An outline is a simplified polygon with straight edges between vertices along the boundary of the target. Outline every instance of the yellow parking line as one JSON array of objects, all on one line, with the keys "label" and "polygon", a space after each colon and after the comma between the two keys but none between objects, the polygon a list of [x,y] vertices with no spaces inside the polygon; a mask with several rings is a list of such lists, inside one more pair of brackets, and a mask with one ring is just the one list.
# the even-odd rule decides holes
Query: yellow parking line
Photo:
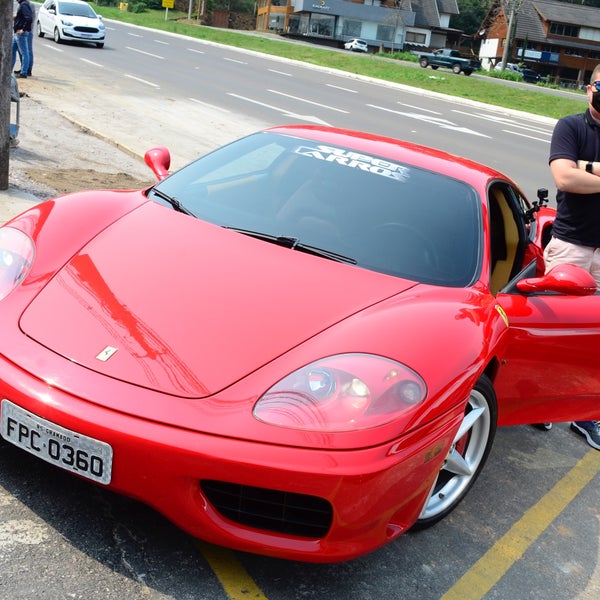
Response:
[{"label": "yellow parking line", "polygon": [[196,544],[202,554],[219,580],[227,595],[230,600],[267,600],[266,596],[261,591],[242,565],[236,558],[233,552],[227,549],[197,541]]},{"label": "yellow parking line", "polygon": [[526,551],[552,522],[569,504],[575,497],[600,471],[600,452],[591,450],[535,505],[531,508],[511,527],[509,531],[492,546],[457,583],[444,594],[440,600],[477,600],[483,598],[508,570]]}]

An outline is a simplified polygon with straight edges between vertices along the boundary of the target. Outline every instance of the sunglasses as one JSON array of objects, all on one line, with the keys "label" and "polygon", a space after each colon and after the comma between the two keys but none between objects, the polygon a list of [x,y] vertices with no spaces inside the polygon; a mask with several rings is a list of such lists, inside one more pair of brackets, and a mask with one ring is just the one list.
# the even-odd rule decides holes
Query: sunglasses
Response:
[{"label": "sunglasses", "polygon": [[599,92],[600,92],[600,81],[596,81],[592,83],[591,82],[590,86],[594,91]]}]

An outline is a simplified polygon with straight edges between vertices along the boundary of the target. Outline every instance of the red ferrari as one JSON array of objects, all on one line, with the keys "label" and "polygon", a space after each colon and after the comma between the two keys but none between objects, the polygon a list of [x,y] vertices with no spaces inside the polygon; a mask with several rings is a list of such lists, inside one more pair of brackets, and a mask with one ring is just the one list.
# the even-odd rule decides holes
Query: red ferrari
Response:
[{"label": "red ferrari", "polygon": [[191,535],[231,548],[295,560],[329,562],[351,559],[378,548],[414,526],[430,526],[454,509],[474,483],[490,452],[497,426],[597,418],[600,383],[595,357],[600,341],[596,287],[589,273],[569,264],[544,275],[542,251],[554,214],[541,198],[529,204],[516,185],[496,170],[439,151],[373,135],[321,127],[286,126],[259,132],[224,146],[169,176],[169,151],[159,147],[145,156],[160,182],[143,191],[87,191],[42,202],[0,228],[0,373],[1,429],[3,439],[61,469],[151,505]]}]

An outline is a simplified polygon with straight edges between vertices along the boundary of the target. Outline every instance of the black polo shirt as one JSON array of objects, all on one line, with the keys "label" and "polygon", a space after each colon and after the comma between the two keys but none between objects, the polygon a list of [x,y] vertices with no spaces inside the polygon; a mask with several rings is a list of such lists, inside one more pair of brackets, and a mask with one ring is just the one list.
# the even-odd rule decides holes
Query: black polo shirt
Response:
[{"label": "black polo shirt", "polygon": [[[575,244],[600,248],[600,193],[592,194],[578,194],[560,191],[556,194],[557,208],[557,214],[552,229],[553,236],[565,241]],[[556,159],[569,159],[576,162],[580,160],[600,162],[600,125],[593,120],[588,109],[584,114],[570,115],[559,120],[554,129],[551,142],[549,163]]]}]

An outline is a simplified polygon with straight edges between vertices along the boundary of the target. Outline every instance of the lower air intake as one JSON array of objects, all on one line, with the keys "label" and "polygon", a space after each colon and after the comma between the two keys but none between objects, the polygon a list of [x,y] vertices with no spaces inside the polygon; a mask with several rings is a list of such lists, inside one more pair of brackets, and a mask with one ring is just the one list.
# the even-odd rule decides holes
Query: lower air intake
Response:
[{"label": "lower air intake", "polygon": [[233,522],[259,529],[285,534],[314,538],[320,538],[326,535],[332,523],[332,507],[326,500],[313,496],[210,480],[202,480],[200,484],[202,492],[218,512]]}]

